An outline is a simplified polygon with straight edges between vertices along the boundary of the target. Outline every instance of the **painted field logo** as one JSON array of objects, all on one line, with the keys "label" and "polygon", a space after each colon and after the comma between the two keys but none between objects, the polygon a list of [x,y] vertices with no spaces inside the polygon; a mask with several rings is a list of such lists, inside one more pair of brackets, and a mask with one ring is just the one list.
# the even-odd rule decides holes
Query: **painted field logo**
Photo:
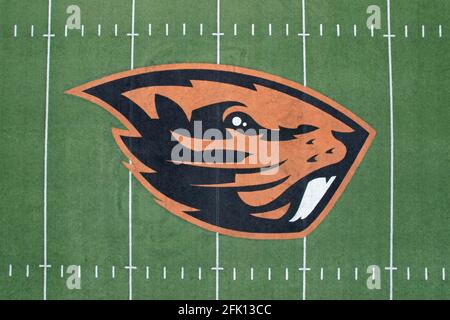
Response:
[{"label": "painted field logo", "polygon": [[129,161],[124,164],[154,197],[157,203],[172,213],[203,228],[231,236],[261,239],[283,239],[305,237],[322,221],[342,193],[362,159],[375,135],[375,131],[363,121],[334,101],[310,89],[288,80],[265,73],[233,66],[201,64],[177,64],[143,68],[117,74],[94,81],[68,91],[67,93],[81,97],[99,105],[119,119],[127,129],[113,129],[114,139]]}]

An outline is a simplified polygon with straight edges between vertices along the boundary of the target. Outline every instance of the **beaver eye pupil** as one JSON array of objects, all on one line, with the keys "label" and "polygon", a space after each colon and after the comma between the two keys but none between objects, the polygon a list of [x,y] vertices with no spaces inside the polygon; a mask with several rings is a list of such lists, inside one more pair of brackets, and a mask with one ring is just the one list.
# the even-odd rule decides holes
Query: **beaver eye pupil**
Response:
[{"label": "beaver eye pupil", "polygon": [[[232,118],[232,124],[237,127],[241,125],[242,123],[242,119],[238,116],[236,116]],[[245,126],[246,126],[246,123],[242,124]]]}]

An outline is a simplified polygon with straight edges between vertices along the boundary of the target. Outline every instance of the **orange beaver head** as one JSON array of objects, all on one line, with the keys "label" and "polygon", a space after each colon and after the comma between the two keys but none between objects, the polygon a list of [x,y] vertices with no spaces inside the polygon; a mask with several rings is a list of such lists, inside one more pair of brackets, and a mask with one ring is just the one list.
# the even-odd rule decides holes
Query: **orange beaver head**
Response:
[{"label": "orange beaver head", "polygon": [[254,238],[293,238],[305,236],[323,219],[339,196],[361,160],[375,134],[368,125],[338,104],[315,92],[290,81],[259,72],[236,67],[199,64],[187,64],[143,68],[107,77],[68,91],[98,104],[113,114],[126,126],[126,130],[113,129],[114,137],[120,148],[130,160],[126,165],[140,182],[153,194],[160,205],[178,216],[207,229],[234,236]]}]

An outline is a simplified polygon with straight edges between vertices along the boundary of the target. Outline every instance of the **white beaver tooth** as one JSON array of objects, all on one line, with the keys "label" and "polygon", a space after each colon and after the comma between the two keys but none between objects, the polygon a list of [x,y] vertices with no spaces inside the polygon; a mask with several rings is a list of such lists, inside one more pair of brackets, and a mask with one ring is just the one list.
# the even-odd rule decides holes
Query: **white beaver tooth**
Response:
[{"label": "white beaver tooth", "polygon": [[300,204],[298,209],[295,215],[288,221],[294,222],[300,219],[304,219],[309,216],[323,197],[332,184],[336,177],[335,175],[328,180],[324,177],[316,178],[308,182],[307,186]]}]

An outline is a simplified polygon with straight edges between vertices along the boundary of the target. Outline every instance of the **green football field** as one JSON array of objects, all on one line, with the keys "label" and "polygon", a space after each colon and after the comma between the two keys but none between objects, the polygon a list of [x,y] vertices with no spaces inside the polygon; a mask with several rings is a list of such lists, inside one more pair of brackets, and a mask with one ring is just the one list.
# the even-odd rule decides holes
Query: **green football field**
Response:
[{"label": "green football field", "polygon": [[[297,0],[20,0],[0,0],[0,299],[450,299],[450,182],[449,112],[450,90],[450,2],[446,0]],[[149,194],[134,177],[129,184],[129,173],[122,163],[127,160],[116,145],[110,129],[123,126],[116,119],[93,103],[65,94],[66,90],[110,74],[146,66],[185,62],[235,65],[275,74],[308,86],[340,103],[370,124],[378,134],[345,191],[328,216],[307,238],[291,240],[254,240],[234,238],[204,230],[179,218],[158,206]],[[82,24],[81,29],[66,29],[69,5],[78,5]],[[366,24],[370,4],[381,8],[381,26],[370,30]],[[74,288],[67,285],[75,267],[80,276],[80,287]],[[368,286],[375,278],[380,281],[379,286]]]}]

